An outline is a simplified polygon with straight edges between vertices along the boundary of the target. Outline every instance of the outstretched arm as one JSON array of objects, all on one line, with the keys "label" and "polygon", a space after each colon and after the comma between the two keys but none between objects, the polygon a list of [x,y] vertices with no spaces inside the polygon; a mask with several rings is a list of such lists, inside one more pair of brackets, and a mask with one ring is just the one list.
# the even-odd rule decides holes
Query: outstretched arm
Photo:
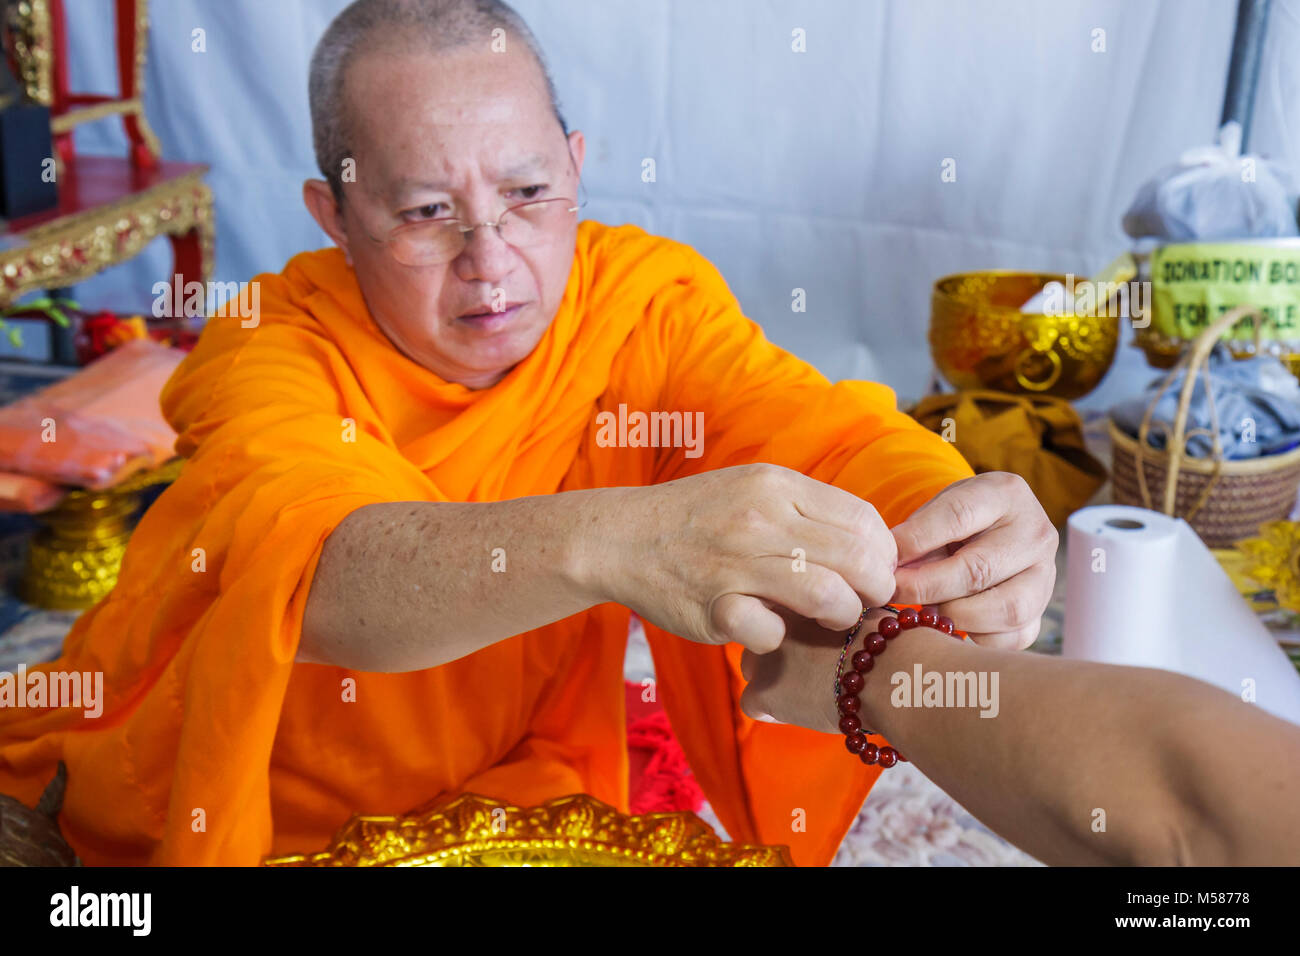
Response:
[{"label": "outstretched arm", "polygon": [[[1300,729],[1205,683],[1172,672],[1069,660],[983,648],[919,627],[892,640],[867,677],[860,696],[866,726],[877,731],[944,790],[998,834],[1050,864],[1241,865],[1295,864],[1300,858],[1300,822],[1293,809],[1300,788]],[[747,713],[837,733],[838,716],[831,689],[843,636],[800,621],[777,653],[744,659],[748,686],[741,703]],[[994,707],[965,706],[903,707],[890,702],[906,675],[911,682],[917,666],[940,675],[983,672],[995,693]]]},{"label": "outstretched arm", "polygon": [[[755,465],[725,469],[648,487],[593,489],[491,503],[407,502],[369,504],[348,515],[325,540],[306,604],[298,660],[392,673],[436,666],[609,600],[625,604],[653,623],[695,642],[721,644],[735,641],[764,652],[778,646],[785,624],[767,605],[779,605],[835,627],[856,620],[863,599],[882,602],[894,591],[892,538],[877,513],[853,495],[777,466]],[[790,574],[789,550],[798,545],[807,549],[807,573]],[[494,566],[491,552],[499,546],[505,565]]]}]

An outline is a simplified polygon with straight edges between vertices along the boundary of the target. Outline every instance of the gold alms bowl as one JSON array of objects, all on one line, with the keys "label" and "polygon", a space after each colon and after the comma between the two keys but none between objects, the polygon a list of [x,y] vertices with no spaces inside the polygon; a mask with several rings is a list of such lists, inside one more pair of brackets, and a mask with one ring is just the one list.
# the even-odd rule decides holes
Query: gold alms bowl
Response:
[{"label": "gold alms bowl", "polygon": [[1118,342],[1119,318],[1113,315],[1035,314],[1019,312],[1021,306],[1050,282],[1068,283],[1065,275],[1007,271],[985,271],[951,275],[937,280],[933,290],[929,341],[933,359],[945,379],[957,389],[990,389],[1012,393],[1045,394],[1069,400],[1080,398],[1097,386],[1112,364]]}]

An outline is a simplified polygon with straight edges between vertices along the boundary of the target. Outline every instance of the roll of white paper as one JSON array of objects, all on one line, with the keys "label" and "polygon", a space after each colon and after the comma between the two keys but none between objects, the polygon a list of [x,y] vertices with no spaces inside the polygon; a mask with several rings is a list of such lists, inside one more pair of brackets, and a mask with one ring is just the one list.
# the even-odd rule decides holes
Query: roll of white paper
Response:
[{"label": "roll of white paper", "polygon": [[1068,522],[1066,607],[1062,656],[1126,665],[1155,667],[1182,673],[1218,686],[1292,722],[1300,725],[1300,674],[1250,608],[1210,552],[1185,522],[1146,509],[1117,505],[1089,507],[1072,514]]}]

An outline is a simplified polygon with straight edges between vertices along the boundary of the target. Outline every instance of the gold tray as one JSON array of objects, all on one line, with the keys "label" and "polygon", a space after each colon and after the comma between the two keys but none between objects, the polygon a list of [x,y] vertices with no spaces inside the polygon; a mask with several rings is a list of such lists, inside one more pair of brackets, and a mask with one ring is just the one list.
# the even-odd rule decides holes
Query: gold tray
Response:
[{"label": "gold tray", "polygon": [[480,866],[642,866],[679,867],[794,866],[787,847],[729,844],[720,840],[709,825],[690,812],[667,812],[630,816],[584,793],[561,797],[527,809],[475,794],[465,794],[445,804],[399,816],[353,816],[322,852],[266,858],[264,866]]}]

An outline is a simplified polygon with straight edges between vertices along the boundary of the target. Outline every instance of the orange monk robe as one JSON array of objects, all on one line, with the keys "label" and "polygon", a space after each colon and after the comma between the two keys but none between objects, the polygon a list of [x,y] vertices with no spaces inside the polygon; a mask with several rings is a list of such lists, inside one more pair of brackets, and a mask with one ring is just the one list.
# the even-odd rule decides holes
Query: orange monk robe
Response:
[{"label": "orange monk robe", "polygon": [[[323,541],[350,511],[378,501],[492,501],[596,486],[645,485],[725,466],[764,461],[788,466],[869,499],[891,525],[970,470],[952,448],[896,411],[888,388],[859,382],[831,385],[812,367],[770,344],[742,311],[717,270],[689,247],[639,230],[584,222],[562,304],[538,347],[494,388],[476,391],[443,380],[396,351],[368,315],[354,276],[336,249],[296,256],[280,275],[262,275],[260,323],[249,330],[236,318],[214,318],[164,392],[162,404],[187,462],[178,480],[153,505],[134,534],[117,589],[78,621],[51,670],[104,671],[106,700],[98,720],[72,709],[0,710],[0,789],[33,803],[61,758],[70,768],[61,826],[86,863],[255,864],[266,854],[319,850],[352,813],[392,814],[466,790],[526,805],[581,791],[626,810],[628,802],[623,666],[629,611],[609,603],[420,673],[385,675],[294,662],[304,607]],[[829,863],[878,774],[847,753],[839,736],[750,721],[738,709],[740,648],[695,645],[648,626],[662,702],[699,781],[733,840],[789,845],[798,864]],[[599,412],[618,414],[620,403],[633,411],[703,412],[703,455],[672,447],[606,448],[597,441]],[[443,557],[488,569],[494,542],[483,540],[479,552]]]}]

